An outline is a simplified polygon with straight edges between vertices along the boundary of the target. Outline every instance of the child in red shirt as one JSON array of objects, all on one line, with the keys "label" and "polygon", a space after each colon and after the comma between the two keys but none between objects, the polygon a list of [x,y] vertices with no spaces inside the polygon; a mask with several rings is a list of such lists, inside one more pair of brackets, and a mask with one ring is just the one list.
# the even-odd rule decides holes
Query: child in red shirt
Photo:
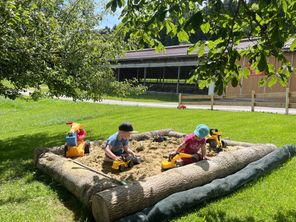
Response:
[{"label": "child in red shirt", "polygon": [[[188,164],[202,160],[207,159],[206,156],[206,141],[205,137],[209,134],[209,130],[208,126],[204,124],[199,124],[196,128],[193,134],[186,135],[184,139],[184,142],[178,147],[176,151],[170,154],[170,156],[174,156],[177,153],[181,152],[186,153],[194,155],[193,156],[192,158],[182,158],[181,165],[185,165]],[[201,150],[201,154],[198,153],[199,150]]]}]

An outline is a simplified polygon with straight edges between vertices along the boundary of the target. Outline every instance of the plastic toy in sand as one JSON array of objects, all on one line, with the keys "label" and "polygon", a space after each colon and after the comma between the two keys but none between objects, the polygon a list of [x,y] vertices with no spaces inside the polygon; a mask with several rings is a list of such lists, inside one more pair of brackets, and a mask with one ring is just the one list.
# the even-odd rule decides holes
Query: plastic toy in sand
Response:
[{"label": "plastic toy in sand", "polygon": [[85,153],[89,153],[90,143],[89,141],[84,141],[84,139],[86,136],[86,131],[84,130],[84,126],[78,123],[72,122],[67,122],[66,124],[70,126],[71,126],[71,128],[66,137],[66,143],[64,147],[65,155],[67,157],[80,157],[84,156]]}]

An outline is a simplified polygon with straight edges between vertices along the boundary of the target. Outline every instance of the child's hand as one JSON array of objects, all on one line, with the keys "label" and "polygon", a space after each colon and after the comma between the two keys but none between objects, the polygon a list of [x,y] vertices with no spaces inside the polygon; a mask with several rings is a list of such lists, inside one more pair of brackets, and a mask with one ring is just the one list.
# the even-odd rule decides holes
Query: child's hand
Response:
[{"label": "child's hand", "polygon": [[117,161],[119,161],[123,159],[119,156],[116,156],[114,160]]},{"label": "child's hand", "polygon": [[173,160],[171,159],[178,153],[175,151],[171,152],[170,151],[168,158],[169,161]]}]

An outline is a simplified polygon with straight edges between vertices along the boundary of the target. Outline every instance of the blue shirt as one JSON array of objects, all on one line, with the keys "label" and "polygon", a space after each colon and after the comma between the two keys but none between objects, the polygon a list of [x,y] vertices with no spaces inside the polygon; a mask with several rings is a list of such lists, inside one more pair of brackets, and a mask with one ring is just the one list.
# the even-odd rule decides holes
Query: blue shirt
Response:
[{"label": "blue shirt", "polygon": [[127,145],[128,145],[128,141],[127,139],[123,139],[119,140],[118,137],[118,132],[115,133],[109,137],[107,141],[107,145],[111,145],[111,151],[114,152],[120,151],[122,150],[123,152],[123,147]]}]

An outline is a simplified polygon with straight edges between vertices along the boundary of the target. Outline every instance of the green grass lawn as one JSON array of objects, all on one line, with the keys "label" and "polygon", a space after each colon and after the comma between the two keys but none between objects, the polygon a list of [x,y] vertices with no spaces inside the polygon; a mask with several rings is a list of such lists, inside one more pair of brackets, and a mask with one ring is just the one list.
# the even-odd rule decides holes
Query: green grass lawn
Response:
[{"label": "green grass lawn", "polygon": [[[33,167],[32,156],[33,150],[38,147],[47,147],[63,144],[69,127],[64,123],[70,120],[85,124],[89,139],[105,138],[116,131],[118,125],[123,121],[129,121],[133,124],[135,129],[141,132],[163,128],[172,128],[178,131],[190,133],[198,123],[205,123],[222,131],[224,136],[236,140],[258,143],[273,143],[279,146],[286,144],[296,144],[296,135],[295,130],[296,120],[295,116],[258,113],[213,111],[199,110],[185,110],[154,108],[114,106],[87,103],[53,100],[41,100],[37,102],[21,100],[11,101],[0,97],[0,199],[0,221],[90,221],[89,213],[82,206],[77,199],[50,178],[42,174]],[[223,221],[231,222],[254,221],[296,221],[295,201],[296,197],[296,157],[290,161],[266,176],[247,185],[231,195],[208,203],[198,209],[194,209],[173,220],[180,221]]]}]

